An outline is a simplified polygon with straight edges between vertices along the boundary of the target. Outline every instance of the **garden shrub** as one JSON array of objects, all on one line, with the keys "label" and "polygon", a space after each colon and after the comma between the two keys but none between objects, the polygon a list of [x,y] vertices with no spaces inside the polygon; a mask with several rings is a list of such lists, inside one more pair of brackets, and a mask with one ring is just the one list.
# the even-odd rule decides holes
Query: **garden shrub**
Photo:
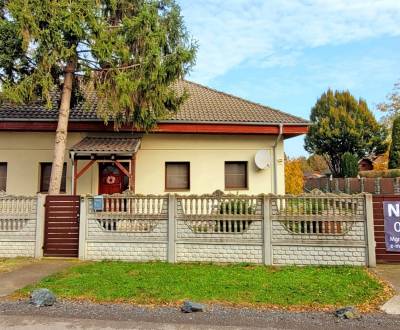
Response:
[{"label": "garden shrub", "polygon": [[359,174],[361,177],[372,178],[376,178],[380,177],[387,178],[391,178],[400,177],[400,169],[390,169],[392,170],[387,170],[379,171],[375,170],[367,171],[360,171]]},{"label": "garden shrub", "polygon": [[303,193],[304,181],[301,162],[298,160],[287,160],[285,163],[285,190],[287,194],[293,194],[295,195]]},{"label": "garden shrub", "polygon": [[354,155],[348,152],[347,152],[343,154],[341,163],[342,165],[342,175],[345,177],[356,177],[358,174],[358,158]]}]

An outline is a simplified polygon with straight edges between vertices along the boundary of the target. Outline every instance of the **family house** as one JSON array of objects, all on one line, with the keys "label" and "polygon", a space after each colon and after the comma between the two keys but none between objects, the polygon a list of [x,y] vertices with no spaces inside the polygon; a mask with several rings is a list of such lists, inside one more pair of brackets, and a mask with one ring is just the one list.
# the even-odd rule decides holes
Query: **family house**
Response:
[{"label": "family house", "polygon": [[[295,116],[187,81],[181,81],[176,85],[179,91],[187,90],[189,97],[179,112],[170,119],[160,121],[157,128],[148,135],[125,126],[115,133],[112,123],[105,125],[96,115],[96,99],[91,100],[91,109],[84,109],[81,104],[71,108],[67,149],[61,191],[67,194],[109,194],[120,193],[128,189],[138,194],[162,194],[170,192],[202,194],[220,190],[225,192],[250,194],[269,193],[284,194],[284,139],[307,133],[308,122]],[[53,152],[54,134],[56,128],[58,111],[56,106],[49,111],[40,103],[26,105],[16,105],[4,104],[0,106],[0,190],[8,194],[31,195],[48,190]],[[254,160],[257,154],[263,158],[263,165],[258,167]]]},{"label": "family house", "polygon": [[[175,117],[159,122],[157,128],[147,134],[125,126],[115,133],[112,122],[107,126],[96,115],[96,97],[90,100],[91,109],[80,105],[71,109],[62,188],[64,195],[52,196],[37,194],[48,190],[58,109],[46,110],[41,103],[20,106],[3,104],[0,108],[0,189],[7,192],[0,195],[0,257],[28,256],[33,257],[78,257],[84,260],[114,259],[132,261],[202,262],[246,262],[273,265],[295,264],[352,265],[374,265],[375,259],[373,242],[372,201],[369,195],[345,196],[326,195],[318,193],[299,196],[284,195],[284,139],[307,132],[308,122],[294,116],[186,81],[181,81],[176,85],[181,93],[185,88],[190,96]],[[129,190],[136,194],[117,194]],[[228,194],[210,194],[218,190]],[[311,217],[308,210],[317,210]],[[104,193],[111,196],[93,196]],[[274,193],[270,195],[257,195],[262,193]]]}]

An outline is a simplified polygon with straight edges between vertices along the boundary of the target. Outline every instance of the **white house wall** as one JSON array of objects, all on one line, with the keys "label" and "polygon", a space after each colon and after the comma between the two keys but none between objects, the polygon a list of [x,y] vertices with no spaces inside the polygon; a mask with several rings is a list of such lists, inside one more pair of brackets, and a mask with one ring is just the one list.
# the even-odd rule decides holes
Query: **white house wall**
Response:
[{"label": "white house wall", "polygon": [[[264,170],[257,170],[254,164],[254,156],[259,149],[267,149],[270,153],[272,161],[272,149],[277,136],[246,135],[154,134],[143,136],[141,148],[137,154],[135,181],[136,193],[143,194],[165,194],[165,162],[172,161],[185,161],[190,162],[190,180],[191,190],[185,193],[196,194],[210,193],[218,189],[224,191],[224,161],[248,161],[248,190],[236,191],[228,191],[235,193],[256,194],[274,192],[273,182],[273,166]],[[0,162],[7,162],[8,166],[7,175],[7,194],[34,195],[39,191],[40,167],[40,162],[51,162],[54,139],[54,133],[26,132],[0,132]],[[98,164],[94,164],[86,173],[79,178],[77,186],[77,194],[98,194]],[[283,141],[277,144],[277,164],[278,182],[277,193],[284,194],[284,156]],[[88,135],[84,133],[69,133],[68,140],[68,148],[72,146]],[[67,151],[65,158],[67,165],[67,193],[71,193],[71,179],[72,165]],[[79,170],[85,165],[85,161],[78,161]]]}]

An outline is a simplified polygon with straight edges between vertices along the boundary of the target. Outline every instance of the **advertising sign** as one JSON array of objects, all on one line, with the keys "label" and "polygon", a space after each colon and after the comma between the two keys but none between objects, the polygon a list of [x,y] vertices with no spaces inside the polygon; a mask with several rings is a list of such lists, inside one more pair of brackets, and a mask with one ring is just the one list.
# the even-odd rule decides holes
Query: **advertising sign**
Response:
[{"label": "advertising sign", "polygon": [[400,252],[400,201],[383,201],[384,211],[384,224],[385,236],[386,250],[392,252]]}]

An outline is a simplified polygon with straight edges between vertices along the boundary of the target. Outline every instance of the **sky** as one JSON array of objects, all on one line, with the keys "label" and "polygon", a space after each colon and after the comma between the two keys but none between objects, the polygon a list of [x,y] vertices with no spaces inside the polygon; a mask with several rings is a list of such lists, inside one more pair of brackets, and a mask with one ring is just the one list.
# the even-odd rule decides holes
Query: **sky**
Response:
[{"label": "sky", "polygon": [[[400,77],[400,0],[177,0],[181,7],[187,29],[199,46],[196,64],[188,79],[304,118],[309,120],[310,111],[320,95],[329,88],[340,90],[348,90],[357,98],[361,97],[367,101],[370,108],[379,119],[382,114],[376,110],[376,104],[383,101]],[[291,158],[308,154],[304,149],[304,136],[285,140],[285,151]]]}]

